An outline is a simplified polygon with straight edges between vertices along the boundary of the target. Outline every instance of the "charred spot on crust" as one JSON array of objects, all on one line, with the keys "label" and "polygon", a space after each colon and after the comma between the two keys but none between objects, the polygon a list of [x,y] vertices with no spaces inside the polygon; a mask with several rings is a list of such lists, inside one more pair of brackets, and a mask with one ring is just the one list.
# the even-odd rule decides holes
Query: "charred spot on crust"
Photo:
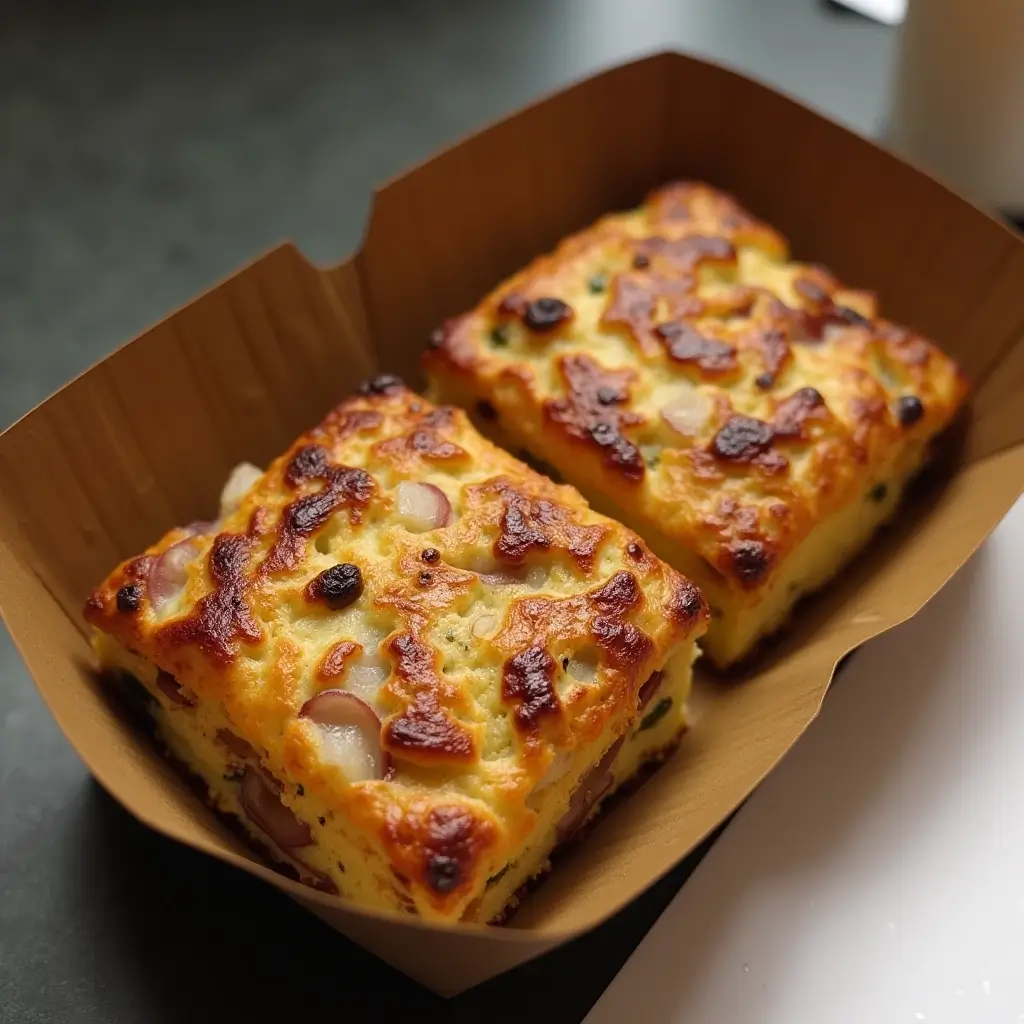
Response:
[{"label": "charred spot on crust", "polygon": [[767,450],[772,443],[774,432],[770,425],[756,418],[734,414],[716,434],[711,445],[713,454],[721,460],[737,462],[749,462],[757,455]]},{"label": "charred spot on crust", "polygon": [[643,418],[621,406],[629,400],[628,386],[634,375],[632,370],[614,370],[603,367],[586,354],[564,355],[558,362],[559,371],[566,385],[567,396],[545,402],[545,410],[549,419],[564,429],[570,437],[596,443],[603,451],[606,464],[617,469],[629,479],[640,479],[643,474],[643,461],[636,446],[621,434],[621,427],[637,425]]},{"label": "charred spot on crust", "polygon": [[424,879],[433,890],[441,894],[446,894],[458,888],[470,873],[473,864],[486,840],[488,830],[483,822],[479,822],[465,809],[458,807],[440,807],[432,810],[429,814],[424,842],[427,851],[424,875]]},{"label": "charred spot on crust", "polygon": [[493,421],[497,419],[497,412],[493,404],[489,401],[485,399],[480,399],[476,404],[476,410],[481,419],[489,421]]},{"label": "charred spot on crust", "polygon": [[590,437],[605,453],[605,460],[607,464],[620,470],[628,479],[636,481],[642,478],[644,471],[644,462],[638,448],[618,431],[613,425],[600,420],[590,428]]},{"label": "charred spot on crust", "polygon": [[807,386],[799,389],[780,403],[777,408],[773,420],[774,436],[786,438],[801,438],[804,426],[809,420],[825,418],[829,413],[823,396],[815,388]]},{"label": "charred spot on crust", "polygon": [[442,762],[467,763],[475,757],[475,750],[471,735],[455,720],[441,702],[442,684],[435,668],[435,651],[411,633],[406,632],[398,635],[387,644],[394,661],[394,677],[391,687],[405,702],[404,710],[386,722],[382,735],[384,746],[396,755],[431,764]]},{"label": "charred spot on crust", "polygon": [[884,501],[888,494],[888,485],[884,482],[880,482],[871,489],[868,496],[871,501],[878,503]]},{"label": "charred spot on crust", "polygon": [[343,640],[330,647],[319,664],[317,671],[318,678],[324,681],[329,681],[341,675],[344,671],[346,660],[360,649],[359,645],[351,641]]},{"label": "charred spot on crust", "polygon": [[633,268],[637,270],[644,270],[650,267],[650,257],[643,253],[638,253],[634,258],[632,264]]},{"label": "charred spot on crust", "polygon": [[500,521],[500,532],[493,549],[496,557],[504,562],[521,563],[531,550],[547,551],[553,546],[561,546],[570,554],[584,572],[591,571],[595,554],[606,532],[605,528],[599,525],[582,525],[574,521],[571,514],[564,508],[546,499],[532,499],[509,487],[503,485],[504,508]]},{"label": "charred spot on crust", "polygon": [[639,255],[648,258],[648,262],[653,258],[660,258],[671,264],[676,268],[688,273],[693,271],[704,261],[721,263],[736,261],[736,249],[727,239],[717,236],[691,235],[680,239],[668,239],[660,237],[652,237],[641,240],[637,245]]},{"label": "charred spot on crust", "polygon": [[118,589],[115,599],[118,611],[125,614],[133,614],[139,610],[144,591],[143,585],[137,581],[123,586]]},{"label": "charred spot on crust", "polygon": [[641,664],[649,657],[653,649],[653,643],[647,635],[631,623],[612,616],[600,615],[595,617],[591,625],[591,633],[597,644],[609,657],[616,666],[632,669]]},{"label": "charred spot on crust", "polygon": [[329,464],[328,453],[322,445],[316,444],[304,445],[297,451],[288,464],[285,473],[285,480],[288,485],[295,487],[308,480],[321,479],[326,475]]},{"label": "charred spot on crust", "polygon": [[637,579],[630,571],[619,570],[600,588],[589,595],[591,602],[605,614],[620,616],[638,604],[642,595]]},{"label": "charred spot on crust", "polygon": [[554,297],[543,297],[532,301],[527,305],[522,316],[524,325],[536,333],[550,332],[571,318],[573,314],[572,308],[562,300]]},{"label": "charred spot on crust", "polygon": [[462,448],[455,444],[442,438],[432,430],[424,429],[418,429],[413,432],[409,440],[411,449],[419,454],[432,459],[447,459],[460,457],[466,454]]},{"label": "charred spot on crust", "polygon": [[440,558],[440,552],[435,548],[427,548],[422,551],[420,556],[423,561],[429,564],[434,564],[438,562]]},{"label": "charred spot on crust", "polygon": [[764,544],[759,541],[745,540],[733,544],[729,551],[730,564],[740,582],[745,586],[755,586],[764,579],[770,566],[770,557]]},{"label": "charred spot on crust", "polygon": [[522,561],[531,549],[548,550],[552,541],[544,527],[549,525],[554,513],[554,507],[544,499],[535,503],[517,493],[509,495],[501,521],[501,532],[495,544],[496,555],[512,562]]},{"label": "charred spot on crust", "polygon": [[867,318],[852,308],[840,306],[835,306],[835,313],[838,318],[853,326],[866,327],[871,327],[871,321]]},{"label": "charred spot on crust", "polygon": [[627,545],[626,550],[627,555],[632,559],[638,561],[642,559],[644,555],[642,547],[634,541],[630,541]]},{"label": "charred spot on crust", "polygon": [[904,427],[910,427],[919,421],[924,415],[925,410],[922,401],[915,395],[904,395],[897,399],[895,408],[898,421]]},{"label": "charred spot on crust", "polygon": [[384,373],[363,382],[358,390],[361,395],[381,395],[404,388],[404,382],[398,376]]},{"label": "charred spot on crust", "polygon": [[244,534],[222,533],[215,538],[208,556],[208,569],[214,584],[214,590],[200,599],[190,614],[166,624],[157,633],[156,642],[173,646],[197,645],[211,660],[221,664],[228,664],[236,653],[238,641],[256,644],[262,637],[262,632],[246,600],[246,571],[254,544],[253,538]]},{"label": "charred spot on crust", "polygon": [[706,337],[684,321],[676,320],[657,325],[654,330],[655,335],[663,341],[669,357],[678,362],[695,364],[702,370],[712,373],[729,371],[735,369],[737,365],[735,348],[719,340]]},{"label": "charred spot on crust", "polygon": [[[436,421],[431,421],[431,417],[426,417],[421,425],[407,435],[401,435],[381,441],[374,447],[381,455],[403,454],[433,461],[443,461],[464,458],[467,454],[463,448],[441,436],[433,427]],[[443,411],[438,408],[432,416]]]},{"label": "charred spot on crust", "polygon": [[758,387],[764,390],[771,388],[780,372],[789,360],[791,355],[790,347],[784,332],[775,328],[769,328],[759,333],[756,338],[756,346],[759,351],[765,370],[755,381]]},{"label": "charred spot on crust", "polygon": [[502,680],[502,697],[504,701],[515,704],[515,722],[522,731],[532,730],[542,718],[561,714],[562,709],[556,693],[554,683],[556,664],[550,653],[542,647],[533,646],[514,656],[505,663]]},{"label": "charred spot on crust", "polygon": [[824,336],[825,329],[830,326],[852,326],[866,328],[871,328],[871,321],[855,310],[846,307],[829,304],[816,311],[801,310],[796,314],[794,339],[802,341],[820,342]]},{"label": "charred spot on crust", "polygon": [[500,316],[507,317],[518,316],[522,314],[526,305],[526,301],[524,297],[518,293],[513,292],[505,296],[497,306],[497,312]]},{"label": "charred spot on crust", "polygon": [[602,326],[623,327],[643,352],[654,352],[659,342],[649,336],[652,329],[655,312],[663,303],[668,307],[668,317],[698,316],[705,305],[693,292],[696,282],[692,276],[666,276],[652,272],[643,276],[627,273],[620,274],[613,278],[610,299],[601,317]]},{"label": "charred spot on crust", "polygon": [[362,594],[364,585],[361,571],[358,566],[351,563],[340,563],[325,570],[312,580],[307,587],[307,597],[312,601],[321,600],[332,610],[341,610],[353,604]]},{"label": "charred spot on crust", "polygon": [[306,538],[323,527],[335,512],[347,506],[359,512],[367,504],[375,488],[374,479],[365,470],[341,466],[326,466],[323,472],[324,486],[319,492],[301,497],[284,508],[278,527],[278,538],[262,565],[263,572],[271,572],[296,568],[305,553]]},{"label": "charred spot on crust", "polygon": [[815,282],[805,278],[797,278],[793,283],[793,290],[799,295],[815,305],[822,305],[830,301],[830,297],[828,292]]},{"label": "charred spot on crust", "polygon": [[669,613],[676,621],[689,622],[697,618],[702,612],[704,605],[699,589],[688,579],[680,577],[669,604]]},{"label": "charred spot on crust", "polygon": [[439,405],[423,416],[421,422],[421,426],[443,429],[452,425],[456,417],[456,408],[451,405]]}]

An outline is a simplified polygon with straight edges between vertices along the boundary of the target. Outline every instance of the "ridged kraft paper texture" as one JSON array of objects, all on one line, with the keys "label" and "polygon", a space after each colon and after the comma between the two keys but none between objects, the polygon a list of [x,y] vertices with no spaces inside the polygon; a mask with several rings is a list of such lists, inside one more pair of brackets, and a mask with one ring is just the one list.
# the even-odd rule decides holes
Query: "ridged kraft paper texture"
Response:
[{"label": "ridged kraft paper texture", "polygon": [[[227,861],[288,892],[335,927],[437,992],[453,994],[556,946],[608,917],[674,865],[745,798],[815,717],[838,660],[857,645],[913,615],[979,546],[1024,488],[1024,241],[918,170],[787,98],[721,67],[676,54],[660,54],[589,79],[488,128],[385,186],[375,195],[364,243],[351,259],[333,268],[315,268],[291,245],[280,246],[92,368],[0,436],[0,606],[10,630],[55,718],[99,782],[134,815],[163,834]],[[724,682],[699,672],[693,700],[696,723],[673,758],[632,796],[616,805],[525,902],[509,928],[430,928],[412,918],[367,912],[291,882],[258,861],[230,835],[111,702],[93,674],[80,611],[85,597],[117,561],[145,547],[174,524],[211,516],[228,470],[241,459],[264,465],[378,367],[419,384],[418,356],[432,327],[469,307],[507,274],[603,213],[636,204],[648,189],[676,177],[698,178],[735,193],[745,206],[786,233],[798,258],[826,264],[850,285],[876,290],[886,316],[924,331],[961,362],[975,384],[971,409],[947,465],[840,581],[802,607],[792,627],[743,679]]]}]

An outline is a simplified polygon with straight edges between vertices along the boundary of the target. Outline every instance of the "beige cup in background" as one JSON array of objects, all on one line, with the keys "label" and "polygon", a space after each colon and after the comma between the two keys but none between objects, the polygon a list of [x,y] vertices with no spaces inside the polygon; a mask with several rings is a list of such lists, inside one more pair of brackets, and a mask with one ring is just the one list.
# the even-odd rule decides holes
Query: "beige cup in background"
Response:
[{"label": "beige cup in background", "polygon": [[1024,0],[910,0],[898,51],[890,113],[887,144],[975,201],[1014,217],[1024,216]]}]

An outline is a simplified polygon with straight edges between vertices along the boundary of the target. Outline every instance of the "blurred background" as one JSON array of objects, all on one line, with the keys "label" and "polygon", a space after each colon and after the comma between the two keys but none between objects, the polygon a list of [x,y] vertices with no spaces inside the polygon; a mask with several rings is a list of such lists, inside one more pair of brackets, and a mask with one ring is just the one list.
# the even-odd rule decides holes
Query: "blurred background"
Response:
[{"label": "blurred background", "polygon": [[[4,427],[78,372],[279,240],[293,239],[313,261],[333,263],[357,247],[375,185],[519,105],[602,67],[662,48],[684,49],[724,61],[871,135],[883,127],[896,37],[893,30],[818,0],[425,0],[147,3],[37,0],[0,9],[0,427]],[[446,1007],[333,934],[269,889],[147,833],[99,791],[50,719],[5,632],[0,637],[0,1021],[248,1020],[372,1003],[384,1020],[424,1019],[428,1009],[452,1021],[512,1009],[538,1019],[580,1020],[686,874],[682,868],[637,906],[586,940]],[[523,1000],[560,978],[548,1001]]]}]

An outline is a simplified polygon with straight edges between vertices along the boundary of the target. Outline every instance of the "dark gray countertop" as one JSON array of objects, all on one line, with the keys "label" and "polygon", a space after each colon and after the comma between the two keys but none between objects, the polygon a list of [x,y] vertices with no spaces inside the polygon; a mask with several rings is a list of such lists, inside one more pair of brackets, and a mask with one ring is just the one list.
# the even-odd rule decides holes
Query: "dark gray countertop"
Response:
[{"label": "dark gray countertop", "polygon": [[[773,83],[863,132],[877,131],[884,112],[894,38],[891,31],[810,0],[520,0],[514,3],[400,0],[376,3],[314,2],[273,2],[144,4],[67,0],[0,14],[0,427],[107,352],[280,239],[293,238],[314,261],[336,261],[357,246],[373,185],[517,105],[608,64],[669,46],[710,55]],[[579,1021],[685,877],[685,864],[624,913],[574,944],[446,1004],[364,953],[270,888],[146,831],[97,787],[48,715],[5,631],[0,654],[0,1021],[20,1022],[279,1020],[326,1010],[341,1020],[355,1004],[385,1020],[492,1018]]]}]

